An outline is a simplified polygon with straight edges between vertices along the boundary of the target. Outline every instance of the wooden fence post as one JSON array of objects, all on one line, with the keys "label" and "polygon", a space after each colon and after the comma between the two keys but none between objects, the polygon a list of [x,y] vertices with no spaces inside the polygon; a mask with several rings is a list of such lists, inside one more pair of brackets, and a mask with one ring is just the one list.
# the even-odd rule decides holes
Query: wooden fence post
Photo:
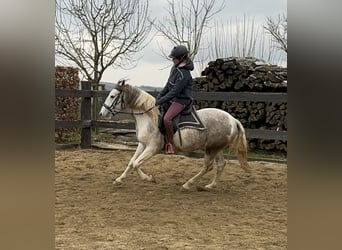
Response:
[{"label": "wooden fence post", "polygon": [[[81,119],[82,123],[81,140],[81,148],[83,149],[87,149],[91,148],[91,95],[88,96],[84,97],[83,97],[81,105]],[[82,90],[88,91],[91,92],[91,83],[86,81],[82,81],[81,84]]]}]

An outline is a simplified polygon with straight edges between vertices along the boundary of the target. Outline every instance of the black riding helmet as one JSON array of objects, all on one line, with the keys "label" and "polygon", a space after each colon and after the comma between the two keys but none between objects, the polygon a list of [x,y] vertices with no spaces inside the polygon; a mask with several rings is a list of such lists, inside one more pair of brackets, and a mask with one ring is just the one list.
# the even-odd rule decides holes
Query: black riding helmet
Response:
[{"label": "black riding helmet", "polygon": [[188,51],[186,47],[182,45],[177,45],[179,46],[175,46],[172,50],[169,56],[170,58],[175,59],[173,58],[180,59],[187,57],[188,53]]}]

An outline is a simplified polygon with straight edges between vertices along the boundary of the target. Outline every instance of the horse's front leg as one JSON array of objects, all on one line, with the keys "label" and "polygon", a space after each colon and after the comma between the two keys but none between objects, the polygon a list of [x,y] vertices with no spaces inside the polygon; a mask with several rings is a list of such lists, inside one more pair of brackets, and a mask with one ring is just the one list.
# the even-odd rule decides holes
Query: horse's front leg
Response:
[{"label": "horse's front leg", "polygon": [[152,175],[148,175],[143,172],[140,167],[145,161],[149,159],[153,156],[158,152],[158,147],[154,145],[148,145],[144,150],[133,162],[133,169],[135,169],[140,177],[144,180],[155,182],[155,180],[153,176]]},{"label": "horse's front leg", "polygon": [[119,177],[114,180],[113,184],[121,184],[123,179],[125,179],[130,172],[132,171],[133,167],[133,163],[136,158],[144,151],[145,147],[140,141],[135,152],[128,165],[124,171]]}]

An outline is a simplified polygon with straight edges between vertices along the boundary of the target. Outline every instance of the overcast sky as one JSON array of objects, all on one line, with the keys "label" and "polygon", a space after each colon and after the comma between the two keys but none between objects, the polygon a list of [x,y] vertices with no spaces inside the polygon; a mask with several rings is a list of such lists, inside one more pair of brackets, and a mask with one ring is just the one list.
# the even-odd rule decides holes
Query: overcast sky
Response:
[{"label": "overcast sky", "polygon": [[[135,68],[130,70],[115,69],[108,69],[104,74],[102,81],[109,82],[116,82],[123,78],[128,78],[130,84],[137,86],[146,85],[163,87],[168,77],[169,70],[171,65],[169,61],[162,57],[158,54],[159,50],[156,41],[158,39],[154,39],[149,46],[146,47],[140,54],[141,58]],[[244,15],[249,18],[253,19],[256,25],[264,25],[265,23],[266,17],[272,17],[276,18],[279,14],[287,13],[287,0],[225,0],[225,8],[214,18],[220,21],[223,21],[231,19],[242,19]],[[157,17],[161,15],[165,15],[166,11],[163,9],[167,7],[167,0],[149,0],[151,16]]]}]

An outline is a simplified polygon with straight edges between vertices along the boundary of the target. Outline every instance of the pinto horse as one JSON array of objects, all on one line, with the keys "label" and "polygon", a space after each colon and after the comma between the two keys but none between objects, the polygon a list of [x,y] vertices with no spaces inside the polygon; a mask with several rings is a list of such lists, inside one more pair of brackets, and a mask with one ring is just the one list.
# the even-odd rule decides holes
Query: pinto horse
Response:
[{"label": "pinto horse", "polygon": [[[182,142],[175,132],[174,139],[174,145],[175,151],[189,152],[201,149],[205,150],[204,164],[200,172],[188,180],[182,187],[186,190],[190,189],[191,185],[208,172],[213,169],[213,165],[215,160],[217,168],[216,173],[211,183],[205,186],[208,190],[216,187],[226,162],[224,158],[223,150],[227,148],[234,150],[241,167],[247,172],[252,172],[247,161],[247,143],[244,129],[240,122],[228,113],[222,110],[214,108],[206,108],[196,111],[206,129],[200,130],[193,128],[181,128]],[[111,90],[100,110],[99,115],[105,117],[119,113],[129,113],[134,115],[136,126],[136,134],[138,142],[137,148],[127,167],[119,177],[114,180],[113,184],[121,184],[131,171],[134,169],[143,180],[154,181],[154,176],[145,174],[140,167],[143,163],[163,149],[164,145],[164,137],[158,127],[160,111],[155,105],[155,98],[146,92],[140,89],[124,83],[126,81],[120,81],[115,88]]]}]

